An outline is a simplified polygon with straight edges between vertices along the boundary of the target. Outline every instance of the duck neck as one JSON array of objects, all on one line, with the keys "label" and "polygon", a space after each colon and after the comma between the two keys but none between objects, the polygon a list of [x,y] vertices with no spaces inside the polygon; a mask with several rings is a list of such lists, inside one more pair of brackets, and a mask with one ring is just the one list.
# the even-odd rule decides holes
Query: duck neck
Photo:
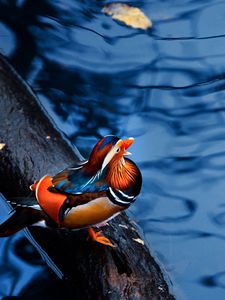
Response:
[{"label": "duck neck", "polygon": [[109,165],[106,172],[105,179],[106,177],[106,182],[113,188],[121,190],[126,189],[130,186],[130,184],[135,182],[136,169],[135,168],[130,161],[122,157],[119,161],[113,160]]}]

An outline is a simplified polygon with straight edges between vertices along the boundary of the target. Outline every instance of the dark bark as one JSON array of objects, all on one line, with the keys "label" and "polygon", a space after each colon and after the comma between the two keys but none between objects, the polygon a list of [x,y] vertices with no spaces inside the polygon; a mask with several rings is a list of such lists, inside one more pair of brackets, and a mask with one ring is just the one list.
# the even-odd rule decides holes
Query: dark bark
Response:
[{"label": "dark bark", "polygon": [[[50,230],[36,227],[30,229],[31,233],[42,247],[65,274],[65,284],[73,287],[74,299],[113,299],[175,299],[169,294],[168,287],[158,265],[151,256],[147,247],[140,242],[141,238],[134,223],[123,213],[110,223],[110,227],[105,230],[105,235],[109,237],[117,247],[113,248],[107,247],[88,240],[86,230],[74,231],[54,229]],[[29,194],[29,185],[36,179],[45,174],[53,174],[79,160],[79,154],[59,132],[47,115],[31,90],[1,56],[0,59],[0,143],[4,143],[5,147],[0,152],[0,190],[6,197],[25,196]]]}]

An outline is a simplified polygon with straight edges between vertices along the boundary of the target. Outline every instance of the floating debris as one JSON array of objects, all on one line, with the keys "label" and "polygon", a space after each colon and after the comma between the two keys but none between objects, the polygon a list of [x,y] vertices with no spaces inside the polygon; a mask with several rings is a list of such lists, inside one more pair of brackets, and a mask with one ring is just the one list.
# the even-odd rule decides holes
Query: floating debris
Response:
[{"label": "floating debris", "polygon": [[7,144],[1,143],[0,144],[0,150],[2,150],[6,145]]},{"label": "floating debris", "polygon": [[141,244],[144,245],[144,241],[142,239],[138,238],[134,239],[136,238],[133,238],[134,242],[135,240],[136,242]]},{"label": "floating debris", "polygon": [[145,30],[152,27],[152,23],[150,19],[138,8],[136,7],[132,7],[126,4],[118,3],[113,3],[105,5],[102,11],[106,14],[111,15],[114,20],[116,20],[120,21],[124,23],[128,26],[139,29],[143,29]]}]

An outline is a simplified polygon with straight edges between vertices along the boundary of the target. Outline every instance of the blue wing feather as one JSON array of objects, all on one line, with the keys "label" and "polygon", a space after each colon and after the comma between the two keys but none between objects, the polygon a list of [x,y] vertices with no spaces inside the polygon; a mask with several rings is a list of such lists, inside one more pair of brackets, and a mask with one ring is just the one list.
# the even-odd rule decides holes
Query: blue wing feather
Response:
[{"label": "blue wing feather", "polygon": [[75,194],[104,191],[108,189],[108,185],[105,182],[101,175],[97,174],[95,176],[91,176],[86,173],[83,168],[83,167],[79,168],[70,168],[66,169],[58,174],[54,176],[52,181],[55,188],[60,191],[64,193]]}]

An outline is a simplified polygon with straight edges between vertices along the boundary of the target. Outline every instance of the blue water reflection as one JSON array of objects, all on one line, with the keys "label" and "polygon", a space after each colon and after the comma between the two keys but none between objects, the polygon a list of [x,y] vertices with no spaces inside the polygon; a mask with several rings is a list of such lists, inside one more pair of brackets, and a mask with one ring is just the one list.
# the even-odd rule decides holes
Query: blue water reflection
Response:
[{"label": "blue water reflection", "polygon": [[[225,277],[225,211],[224,192],[225,170],[225,34],[225,3],[221,1],[129,1],[144,10],[153,20],[154,28],[148,32],[139,31],[120,25],[101,13],[101,8],[105,1],[50,1],[42,0],[34,5],[32,1],[0,1],[0,13],[1,51],[7,55],[18,70],[30,83],[46,108],[59,126],[78,147],[84,156],[88,155],[93,145],[100,136],[111,133],[121,136],[133,136],[137,139],[132,150],[134,159],[140,165],[144,179],[142,195],[132,208],[131,212],[142,227],[155,255],[172,281],[177,298],[192,299],[224,299]],[[12,272],[9,283],[13,285]],[[9,295],[17,293],[8,290]]]}]

